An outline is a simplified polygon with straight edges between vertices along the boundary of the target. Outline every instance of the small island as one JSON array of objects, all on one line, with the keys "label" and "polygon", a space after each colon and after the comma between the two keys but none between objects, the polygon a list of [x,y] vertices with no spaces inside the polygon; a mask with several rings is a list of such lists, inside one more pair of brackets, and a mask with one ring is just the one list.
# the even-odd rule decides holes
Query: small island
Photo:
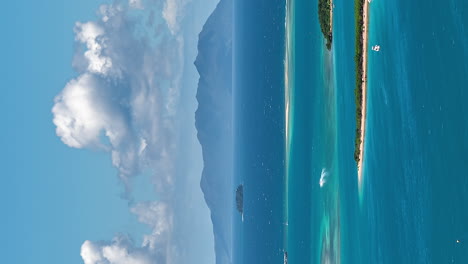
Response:
[{"label": "small island", "polygon": [[362,174],[363,154],[365,129],[366,113],[366,99],[367,77],[367,47],[368,25],[368,7],[369,1],[365,0],[355,0],[355,58],[356,80],[354,94],[355,92],[356,116],[356,128],[355,145],[354,158],[357,164],[358,170],[358,183],[360,187]]},{"label": "small island", "polygon": [[243,216],[243,185],[241,184],[237,187],[236,192],[236,207],[240,214],[241,213]]},{"label": "small island", "polygon": [[320,25],[321,31],[323,35],[326,39],[327,41],[326,46],[328,50],[331,50],[332,38],[332,28],[333,28],[332,24],[333,18],[332,12],[334,11],[332,9],[333,5],[332,0],[319,0],[318,5],[318,14]]}]

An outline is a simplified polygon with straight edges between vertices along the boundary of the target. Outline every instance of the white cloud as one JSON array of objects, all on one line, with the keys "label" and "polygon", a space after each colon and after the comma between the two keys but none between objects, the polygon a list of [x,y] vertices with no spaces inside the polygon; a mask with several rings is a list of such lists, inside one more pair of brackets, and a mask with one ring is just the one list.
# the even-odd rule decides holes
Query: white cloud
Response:
[{"label": "white cloud", "polygon": [[85,241],[82,246],[81,249],[81,256],[85,264],[95,264],[102,263],[103,261],[103,257],[100,248],[92,242],[90,241]]},{"label": "white cloud", "polygon": [[[74,148],[87,148],[103,150],[111,155],[113,165],[118,169],[120,177],[125,184],[129,196],[131,189],[130,179],[144,169],[148,169],[154,173],[152,180],[159,197],[171,197],[176,167],[177,146],[179,138],[178,109],[184,60],[184,40],[179,31],[185,5],[191,0],[165,0],[163,10],[151,10],[154,5],[146,5],[140,0],[129,0],[128,5],[117,4],[103,5],[99,8],[99,19],[95,21],[76,23],[74,30],[77,48],[73,63],[79,75],[68,82],[60,93],[56,96],[52,110],[56,133],[65,144]],[[175,263],[179,253],[176,243],[172,241],[173,225],[173,210],[168,203],[150,201],[136,204],[129,210],[138,217],[139,221],[151,227],[151,232],[143,237],[141,245],[136,245],[127,237],[117,236],[111,241],[85,241],[81,248],[81,255],[85,264],[120,264]],[[140,12],[144,11],[150,14],[159,13],[163,16],[162,25],[167,24],[166,30],[161,30],[161,24],[149,23],[151,16],[133,12]]]},{"label": "white cloud", "polygon": [[[119,169],[120,176],[126,184],[131,177],[146,167],[150,167],[155,171],[154,184],[163,190],[165,185],[172,183],[173,164],[165,164],[154,167],[162,162],[174,163],[175,144],[178,125],[176,116],[180,93],[183,62],[183,38],[179,35],[173,36],[168,28],[165,32],[155,30],[158,25],[147,26],[146,16],[131,16],[132,10],[118,5],[104,5],[99,8],[100,20],[92,22],[76,23],[75,30],[75,39],[85,50],[77,49],[74,64],[80,66],[80,75],[68,83],[63,90],[55,99],[55,104],[52,110],[57,134],[67,146],[78,148],[90,147],[108,150],[112,154],[112,164]],[[137,1],[130,5],[142,4]],[[144,10],[150,12],[155,10]]]},{"label": "white cloud", "polygon": [[130,241],[125,238],[117,237],[110,242],[93,242],[88,240],[83,243],[81,247],[81,256],[85,264],[152,264],[154,259],[151,253],[142,248],[133,248]]},{"label": "white cloud", "polygon": [[71,80],[65,87],[63,91],[55,98],[55,104],[52,110],[54,117],[53,121],[57,128],[56,132],[63,142],[71,147],[80,148],[93,145],[98,147],[100,144],[99,139],[101,131],[105,134],[113,145],[118,145],[127,132],[127,129],[121,115],[102,93],[100,94],[101,90],[105,90],[103,82],[89,73],[85,73],[76,79]]},{"label": "white cloud", "polygon": [[150,226],[152,230],[151,234],[145,235],[141,246],[134,246],[134,244],[129,238],[120,235],[115,237],[112,241],[102,241],[98,242],[86,241],[81,245],[81,256],[85,264],[129,264],[170,263],[174,256],[168,255],[173,251],[175,246],[171,245],[171,236],[173,225],[173,221],[172,212],[169,206],[162,202],[153,202],[152,201],[139,203],[132,207],[131,212],[135,214],[140,222]]},{"label": "white cloud", "polygon": [[148,235],[145,235],[142,246],[148,247],[149,249],[154,250],[158,248],[164,247],[164,241],[168,241],[170,238],[170,234],[173,228],[173,215],[171,210],[166,203],[151,201],[153,202],[142,202],[137,204],[131,208],[131,212],[135,214],[140,222],[146,224],[152,228],[152,233]]},{"label": "white cloud", "polygon": [[141,0],[129,0],[128,2],[130,7],[132,8],[139,9],[143,9],[143,4]]},{"label": "white cloud", "polygon": [[166,0],[163,11],[163,16],[166,21],[169,28],[173,34],[178,30],[178,23],[177,19],[178,15],[178,5],[177,0]]},{"label": "white cloud", "polygon": [[94,22],[83,23],[77,22],[75,28],[75,39],[80,42],[86,45],[87,51],[83,54],[88,63],[88,71],[93,73],[106,74],[112,69],[112,59],[103,55],[103,51],[105,48],[106,43],[106,39],[103,35],[105,30]]},{"label": "white cloud", "polygon": [[167,216],[167,212],[168,208],[166,204],[161,202],[139,202],[135,206],[131,208],[131,212],[138,216],[139,221],[148,225],[158,230],[160,230],[156,232],[161,233],[160,231],[165,230],[169,230],[169,222],[166,218]]},{"label": "white cloud", "polygon": [[185,6],[192,0],[166,0],[164,4],[162,15],[166,22],[172,34],[177,34],[180,28],[180,24],[185,14],[184,15]]},{"label": "white cloud", "polygon": [[121,5],[101,5],[99,8],[99,10],[98,14],[99,14],[103,17],[101,18],[102,22],[106,22],[111,18],[118,14],[119,12],[123,11],[123,9]]}]

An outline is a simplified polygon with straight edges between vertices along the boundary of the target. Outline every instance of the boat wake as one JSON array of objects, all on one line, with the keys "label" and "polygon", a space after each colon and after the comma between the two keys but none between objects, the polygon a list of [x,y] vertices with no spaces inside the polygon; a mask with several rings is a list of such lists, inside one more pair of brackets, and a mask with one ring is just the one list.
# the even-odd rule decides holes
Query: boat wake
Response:
[{"label": "boat wake", "polygon": [[324,168],[323,167],[321,174],[321,176],[319,182],[320,187],[322,188],[326,182],[329,175],[328,171]]}]

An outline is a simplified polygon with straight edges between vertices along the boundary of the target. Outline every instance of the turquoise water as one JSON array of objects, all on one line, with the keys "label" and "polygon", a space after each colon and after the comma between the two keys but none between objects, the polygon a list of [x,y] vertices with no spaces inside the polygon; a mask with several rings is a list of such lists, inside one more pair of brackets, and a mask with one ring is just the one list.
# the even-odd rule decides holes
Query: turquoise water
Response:
[{"label": "turquoise water", "polygon": [[[283,263],[283,251],[287,251],[290,263],[468,263],[468,69],[468,1],[456,0],[443,1],[429,0],[422,3],[400,0],[389,1],[373,0],[371,5],[369,46],[379,44],[382,51],[369,53],[368,96],[368,116],[366,130],[363,183],[362,193],[358,193],[356,165],[353,158],[355,130],[354,78],[354,1],[336,0],[334,12],[334,39],[331,52],[327,51],[318,24],[316,1],[297,0],[285,1],[240,1],[236,2],[234,52],[235,142],[236,182],[245,185],[245,213],[243,222],[236,211],[234,230],[235,236],[234,263]],[[285,127],[285,100],[289,105],[289,127]]]},{"label": "turquoise water", "polygon": [[376,43],[381,45],[381,52],[369,54],[369,117],[367,126],[365,188],[363,210],[367,215],[369,237],[373,254],[368,255],[370,262],[378,260],[382,263],[466,263],[468,256],[466,241],[468,234],[468,173],[468,114],[467,110],[468,64],[468,35],[465,29],[468,24],[468,3],[464,1],[427,1],[423,4],[401,1],[375,1],[371,4],[370,45]]},{"label": "turquoise water", "polygon": [[[291,263],[437,263],[466,263],[468,256],[466,241],[468,233],[468,121],[467,103],[468,73],[467,41],[468,3],[461,1],[438,2],[430,1],[422,5],[405,1],[372,1],[369,45],[381,44],[381,52],[369,54],[369,83],[367,132],[365,149],[364,188],[361,196],[357,193],[356,166],[352,158],[355,123],[354,116],[354,72],[352,52],[354,48],[352,2],[335,0],[334,42],[331,54],[324,50],[314,15],[316,11],[310,2],[297,0],[293,4],[296,8],[292,38],[296,40],[293,55],[293,96],[290,159],[288,172],[289,190],[289,216],[288,247]],[[330,180],[320,189],[316,183],[322,169],[328,170]]]},{"label": "turquoise water", "polygon": [[[350,221],[346,221],[348,212],[344,209],[352,199],[344,196],[342,181],[343,172],[340,157],[340,137],[354,139],[350,131],[343,136],[339,129],[339,119],[338,104],[339,94],[337,72],[342,73],[347,71],[349,77],[354,77],[353,68],[337,69],[336,65],[345,66],[346,60],[340,60],[336,54],[337,50],[344,51],[346,36],[336,34],[331,53],[327,49],[318,24],[317,3],[313,1],[294,0],[291,4],[291,15],[294,26],[289,35],[293,50],[289,62],[292,81],[290,87],[291,99],[291,116],[294,121],[289,128],[290,145],[288,164],[288,250],[290,263],[339,263],[346,259],[347,240],[342,238],[349,237],[347,228]],[[346,24],[343,20],[352,18],[352,13],[346,17],[344,13],[336,12],[334,28],[341,27]],[[351,175],[356,174],[355,167],[351,167]],[[336,5],[346,4],[337,0]],[[348,36],[347,42],[352,41],[352,36]]]}]

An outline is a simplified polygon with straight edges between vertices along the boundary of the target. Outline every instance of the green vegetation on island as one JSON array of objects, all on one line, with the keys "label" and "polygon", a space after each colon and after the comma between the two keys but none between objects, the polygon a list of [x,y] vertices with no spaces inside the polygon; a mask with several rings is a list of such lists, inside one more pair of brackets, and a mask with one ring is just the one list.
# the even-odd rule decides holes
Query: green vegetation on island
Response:
[{"label": "green vegetation on island", "polygon": [[242,184],[238,186],[236,190],[236,206],[239,213],[243,214],[243,186]]},{"label": "green vegetation on island", "polygon": [[363,45],[364,17],[363,19],[364,11],[364,0],[355,0],[355,56],[356,82],[356,86],[354,91],[355,95],[356,111],[356,131],[355,144],[354,159],[358,164],[360,160],[360,153],[361,135],[363,131],[361,131],[363,95],[362,85],[363,83]]},{"label": "green vegetation on island", "polygon": [[319,0],[318,3],[318,13],[321,31],[323,34],[327,41],[326,46],[329,51],[331,48],[332,39],[331,12],[331,0]]}]

